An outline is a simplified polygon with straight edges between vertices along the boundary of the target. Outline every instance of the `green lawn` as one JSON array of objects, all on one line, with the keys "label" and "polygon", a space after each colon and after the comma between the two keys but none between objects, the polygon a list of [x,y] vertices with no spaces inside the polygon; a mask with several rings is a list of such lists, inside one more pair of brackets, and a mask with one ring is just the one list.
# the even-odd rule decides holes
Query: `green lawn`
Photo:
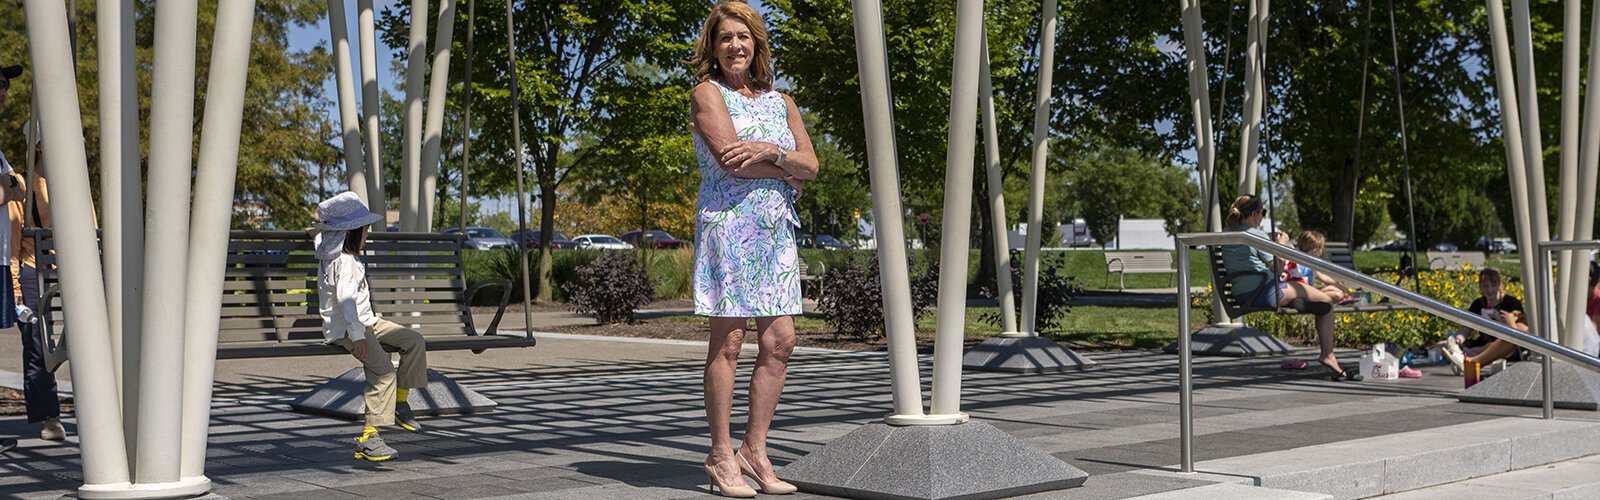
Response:
[{"label": "green lawn", "polygon": [[[1060,255],[1064,258],[1065,274],[1075,277],[1088,290],[1117,289],[1116,277],[1110,277],[1109,288],[1104,256],[1107,251],[1096,249],[1045,252],[1048,256]],[[1368,274],[1396,269],[1401,253],[1382,251],[1356,251],[1354,257],[1357,269]],[[831,267],[837,266],[850,253],[857,259],[870,259],[877,258],[869,251],[862,250],[846,251],[802,250],[801,255],[813,266],[823,263]],[[1128,289],[1170,288],[1171,274],[1128,274],[1124,281]],[[1206,286],[1209,282],[1205,252],[1200,248],[1190,252],[1190,276],[1192,286]],[[1495,254],[1488,257],[1489,265],[1506,272],[1509,277],[1520,280],[1519,254]],[[972,250],[969,257],[968,270],[969,281],[975,279],[979,262],[979,251]],[[912,252],[914,261],[918,263],[913,270],[914,274],[920,272],[928,257],[919,250]],[[1419,254],[1419,259],[1426,258]]]}]

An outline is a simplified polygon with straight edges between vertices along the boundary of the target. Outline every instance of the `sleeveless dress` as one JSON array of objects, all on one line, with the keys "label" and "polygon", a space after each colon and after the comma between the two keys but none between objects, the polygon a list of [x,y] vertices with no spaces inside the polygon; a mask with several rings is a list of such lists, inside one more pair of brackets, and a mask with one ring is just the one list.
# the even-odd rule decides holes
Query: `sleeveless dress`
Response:
[{"label": "sleeveless dress", "polygon": [[[796,315],[802,313],[795,230],[800,224],[794,205],[796,191],[781,179],[749,179],[736,177],[722,169],[719,161],[700,136],[693,136],[701,179],[696,214],[694,293],[696,315],[720,317],[762,317]],[[795,148],[795,139],[788,125],[786,101],[779,93],[769,91],[755,98],[747,97],[714,81],[724,100],[739,140],[769,142],[791,150]]]}]

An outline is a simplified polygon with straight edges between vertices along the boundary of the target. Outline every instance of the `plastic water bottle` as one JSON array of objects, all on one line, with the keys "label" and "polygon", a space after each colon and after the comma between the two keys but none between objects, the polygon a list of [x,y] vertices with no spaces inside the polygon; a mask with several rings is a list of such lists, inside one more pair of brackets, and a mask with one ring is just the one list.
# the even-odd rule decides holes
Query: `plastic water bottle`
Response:
[{"label": "plastic water bottle", "polygon": [[17,304],[15,311],[19,322],[30,324],[34,324],[39,320],[32,310],[25,305]]}]

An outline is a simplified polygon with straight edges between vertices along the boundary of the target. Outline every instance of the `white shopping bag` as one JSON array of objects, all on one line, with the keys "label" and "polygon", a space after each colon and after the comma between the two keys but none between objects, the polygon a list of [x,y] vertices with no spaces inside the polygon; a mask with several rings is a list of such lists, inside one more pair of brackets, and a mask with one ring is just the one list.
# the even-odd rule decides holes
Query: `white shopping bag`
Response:
[{"label": "white shopping bag", "polygon": [[1395,380],[1399,378],[1399,359],[1385,350],[1385,345],[1381,343],[1373,346],[1372,350],[1360,357],[1360,370],[1366,380]]}]

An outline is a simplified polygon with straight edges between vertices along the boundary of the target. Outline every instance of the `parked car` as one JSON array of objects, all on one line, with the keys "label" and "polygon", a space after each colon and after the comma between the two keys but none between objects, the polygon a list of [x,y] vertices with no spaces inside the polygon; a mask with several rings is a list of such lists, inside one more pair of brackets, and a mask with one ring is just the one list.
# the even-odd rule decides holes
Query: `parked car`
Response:
[{"label": "parked car", "polygon": [[806,233],[802,233],[797,236],[798,248],[817,248],[834,250],[835,249],[850,249],[854,247],[850,245],[839,240],[832,235],[824,234],[815,235]]},{"label": "parked car", "polygon": [[1401,239],[1399,240],[1394,240],[1377,247],[1376,250],[1385,251],[1408,251],[1412,248],[1408,240]]},{"label": "parked car", "polygon": [[1478,244],[1478,248],[1488,253],[1511,253],[1518,251],[1516,243],[1508,238],[1496,238],[1480,237]]},{"label": "parked car", "polygon": [[572,240],[576,244],[578,249],[599,250],[631,250],[635,248],[634,245],[625,242],[613,236],[600,234],[591,234],[578,236]]},{"label": "parked car", "polygon": [[652,230],[643,232],[637,231],[631,231],[621,235],[620,239],[635,246],[642,247],[650,247],[658,249],[664,249],[685,248],[691,246],[691,242],[677,239],[665,231]]},{"label": "parked car", "polygon": [[[495,248],[515,248],[515,241],[493,228],[478,226],[467,226],[465,230],[467,238],[466,247],[481,250],[487,250]],[[442,234],[460,234],[463,228],[453,227],[442,230]]]},{"label": "parked car", "polygon": [[[542,244],[542,230],[519,230],[511,233],[511,238],[529,248],[536,248]],[[577,248],[577,244],[562,233],[554,230],[551,242],[551,247],[557,249],[572,249]]]}]

